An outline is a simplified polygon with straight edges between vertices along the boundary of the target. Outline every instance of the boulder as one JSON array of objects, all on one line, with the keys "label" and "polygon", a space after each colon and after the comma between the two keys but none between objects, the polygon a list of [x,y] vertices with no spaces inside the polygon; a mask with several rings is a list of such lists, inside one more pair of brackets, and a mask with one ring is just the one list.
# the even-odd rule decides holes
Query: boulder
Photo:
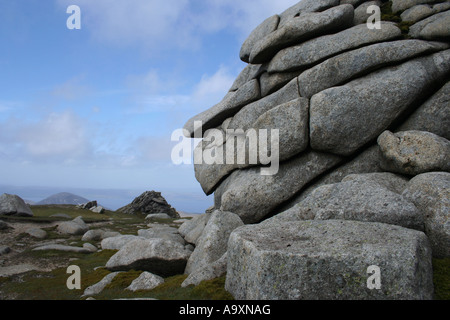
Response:
[{"label": "boulder", "polygon": [[363,24],[367,24],[368,19],[371,17],[372,13],[368,13],[367,10],[370,6],[376,6],[381,7],[381,1],[376,0],[378,1],[370,1],[364,2],[358,6],[355,10],[354,17],[354,25]]},{"label": "boulder", "polygon": [[134,280],[133,281],[126,289],[134,292],[140,290],[151,290],[164,283],[166,281],[161,277],[153,274],[149,272],[142,272],[139,277]]},{"label": "boulder", "polygon": [[252,50],[254,46],[257,42],[276,30],[280,21],[280,17],[277,15],[268,18],[256,28],[252,32],[249,36],[244,42],[241,48],[240,52],[240,56],[241,60],[245,62],[249,62],[250,55]]},{"label": "boulder", "polygon": [[101,206],[96,206],[89,209],[89,210],[95,213],[103,214],[105,212],[105,208],[104,208]]},{"label": "boulder", "polygon": [[300,220],[351,220],[369,222],[377,222],[401,226],[422,231],[424,230],[424,218],[422,214],[413,203],[409,201],[399,194],[389,190],[375,180],[353,178],[353,179],[334,184],[321,186],[316,189],[304,200],[292,208],[278,215],[273,219]]},{"label": "boulder", "polygon": [[402,21],[406,21],[415,23],[425,18],[426,18],[435,13],[431,5],[418,5],[405,10],[400,16],[402,20]]},{"label": "boulder", "polygon": [[185,245],[185,241],[183,237],[179,234],[177,229],[176,228],[166,227],[159,227],[161,228],[156,228],[144,229],[138,230],[138,236],[142,237],[146,239],[161,239],[172,240],[172,241],[180,243],[180,244]]},{"label": "boulder", "polygon": [[84,243],[83,246],[84,249],[88,250],[93,253],[98,251],[98,248],[92,244],[90,243]]},{"label": "boulder", "polygon": [[100,229],[96,229],[94,230],[90,230],[86,232],[83,236],[81,240],[84,241],[99,241],[103,239],[103,236],[105,231]]},{"label": "boulder", "polygon": [[417,100],[421,98],[433,84],[450,71],[450,49],[429,56],[412,60],[395,67],[383,69],[352,81],[342,86],[330,88],[315,95],[311,98],[310,111],[310,129],[311,147],[316,150],[342,155],[349,156],[368,143],[374,140],[384,131],[404,112]]},{"label": "boulder", "polygon": [[450,171],[450,141],[444,138],[438,136],[432,133],[420,131],[410,131],[393,133],[389,131],[385,131],[378,139],[378,143],[385,161],[382,162],[382,166],[386,171],[390,171],[408,175],[415,175],[432,171]]},{"label": "boulder", "polygon": [[195,122],[201,122],[203,131],[198,134],[202,134],[207,130],[215,127],[221,124],[226,119],[234,115],[244,106],[260,98],[260,89],[258,80],[254,79],[246,83],[234,92],[229,92],[222,101],[211,108],[192,118],[185,124],[184,128],[187,137],[194,137],[195,131]]},{"label": "boulder", "polygon": [[207,212],[207,213],[194,217],[193,219],[186,222],[179,227],[178,231],[184,238],[186,242],[196,245],[198,239],[201,235],[211,216],[212,212]]},{"label": "boulder", "polygon": [[[386,224],[365,222],[328,220],[329,221],[304,221],[251,225],[239,228],[231,234],[228,246],[226,288],[237,300],[364,300],[400,300],[433,299],[433,289],[431,249],[426,236],[423,232]],[[373,266],[378,272],[381,287],[373,288]]]},{"label": "boulder", "polygon": [[431,3],[435,2],[437,1],[429,0],[392,0],[392,12],[396,13],[413,7],[417,5]]},{"label": "boulder", "polygon": [[84,209],[90,210],[92,208],[97,207],[97,201],[93,200],[95,201],[90,201],[86,203],[80,205],[81,208]]},{"label": "boulder", "polygon": [[101,293],[107,285],[109,285],[120,272],[114,272],[107,275],[99,282],[93,285],[86,288],[82,296],[83,297],[85,297],[97,295]]},{"label": "boulder", "polygon": [[57,231],[61,234],[72,235],[84,235],[89,229],[89,228],[82,218],[81,216],[78,217],[74,219],[75,220],[59,223],[57,227]]},{"label": "boulder", "polygon": [[366,46],[362,48],[343,53],[337,56],[333,57],[302,73],[299,77],[299,86],[301,95],[308,98],[326,89],[340,85],[355,77],[372,72],[376,69],[384,67],[388,64],[392,64],[399,63],[422,54],[432,53],[441,50],[448,49],[450,45],[442,43],[432,43],[420,40],[403,40],[401,41],[387,42]]},{"label": "boulder", "polygon": [[197,242],[196,248],[188,260],[184,273],[189,274],[196,270],[200,270],[221,258],[223,254],[227,251],[227,244],[230,233],[235,229],[243,225],[242,220],[234,213],[216,210],[211,216],[205,228]]},{"label": "boulder", "polygon": [[29,206],[25,202],[23,199],[16,195],[6,194],[2,194],[0,197],[0,215],[13,216],[32,217],[33,213]]},{"label": "boulder", "polygon": [[227,252],[221,258],[214,262],[204,267],[195,270],[182,282],[181,287],[186,287],[190,285],[194,285],[194,286],[198,285],[203,281],[215,279],[223,276],[226,274],[227,266]]},{"label": "boulder", "polygon": [[101,245],[102,249],[111,250],[119,250],[126,245],[131,242],[135,240],[144,240],[145,238],[134,235],[118,235],[120,236],[109,237],[101,241]]},{"label": "boulder", "polygon": [[142,214],[147,215],[155,213],[165,213],[173,218],[179,218],[179,215],[177,211],[169,205],[160,192],[151,191],[147,191],[142,194],[136,198],[129,204],[117,210],[119,212],[132,215],[137,214]]},{"label": "boulder", "polygon": [[315,0],[303,0],[290,7],[280,14],[280,20],[279,27],[283,26],[292,19],[308,13],[315,12],[320,12],[339,5],[339,0],[323,0],[319,1]]},{"label": "boulder", "polygon": [[446,11],[439,13],[418,22],[410,27],[409,36],[416,38],[424,39],[429,40],[448,40],[450,37],[450,28],[448,27],[450,24],[450,11]]},{"label": "boulder", "polygon": [[[209,147],[206,143],[201,143],[196,147],[203,152],[208,148],[217,155],[222,154],[217,163],[211,164],[205,162],[194,165],[196,178],[200,183],[203,189],[206,194],[211,194],[222,180],[233,171],[237,169],[242,169],[257,165],[262,163],[258,148],[254,147],[255,140],[261,149],[260,141],[262,141],[260,130],[264,130],[263,133],[269,140],[265,154],[278,154],[278,161],[284,161],[305,150],[308,146],[309,141],[308,132],[308,124],[309,116],[308,112],[309,104],[307,99],[300,98],[283,104],[269,110],[260,116],[251,127],[251,133],[240,136],[228,135],[224,145],[214,146]],[[278,140],[273,140],[273,130],[278,130]],[[238,155],[243,155],[241,160]]]},{"label": "boulder", "polygon": [[0,230],[6,230],[10,228],[10,226],[5,222],[1,220],[0,221]]},{"label": "boulder", "polygon": [[114,255],[107,261],[106,268],[111,271],[121,271],[138,270],[147,271],[163,277],[171,276],[183,273],[187,262],[192,252],[188,250],[181,244],[170,240],[160,239],[140,239],[129,242],[124,246]]},{"label": "boulder", "polygon": [[423,213],[425,218],[425,232],[429,239],[433,252],[433,256],[437,258],[450,258],[450,173],[446,172],[431,172],[418,175],[411,179],[403,193],[404,197],[415,204]]},{"label": "boulder", "polygon": [[155,214],[151,214],[147,215],[145,219],[147,220],[151,220],[166,219],[173,219],[168,214],[164,213],[153,213]]},{"label": "boulder", "polygon": [[[325,59],[340,53],[378,42],[393,40],[401,36],[401,32],[399,28],[392,23],[387,22],[383,22],[380,29],[371,30],[365,25],[358,25],[334,34],[319,37],[303,43],[280,50],[268,64],[268,72],[272,73],[279,72],[285,72],[305,68],[313,65]],[[328,45],[333,42],[332,46]]]},{"label": "boulder", "polygon": [[423,104],[418,108],[413,113],[396,131],[411,131],[409,130],[427,131],[447,139],[450,140],[450,82],[448,82],[434,94]]},{"label": "boulder", "polygon": [[39,228],[31,228],[26,230],[26,233],[31,236],[38,239],[44,239],[48,236],[46,231]]},{"label": "boulder", "polygon": [[261,175],[260,168],[253,168],[235,171],[222,183],[215,193],[215,206],[221,208],[219,210],[233,212],[239,216],[245,224],[255,223],[260,221],[280,205],[293,197],[312,180],[338,164],[342,160],[340,157],[318,152],[310,151],[301,154],[285,162],[280,164],[279,170],[276,175]]},{"label": "boulder", "polygon": [[263,98],[247,105],[243,108],[232,118],[227,127],[229,129],[241,129],[245,131],[251,128],[253,124],[257,121],[259,117],[273,108],[297,99],[300,98],[298,83],[297,79],[293,79],[278,91]]},{"label": "boulder", "polygon": [[308,13],[299,16],[289,20],[282,26],[262,39],[255,43],[251,51],[249,61],[253,64],[258,64],[270,61],[275,54],[282,49],[297,44],[315,37],[347,28],[353,24],[354,8],[350,5],[340,5],[342,6],[333,7],[322,12]]},{"label": "boulder", "polygon": [[11,251],[10,247],[2,245],[1,247],[0,245],[0,256],[5,255],[11,252]]}]

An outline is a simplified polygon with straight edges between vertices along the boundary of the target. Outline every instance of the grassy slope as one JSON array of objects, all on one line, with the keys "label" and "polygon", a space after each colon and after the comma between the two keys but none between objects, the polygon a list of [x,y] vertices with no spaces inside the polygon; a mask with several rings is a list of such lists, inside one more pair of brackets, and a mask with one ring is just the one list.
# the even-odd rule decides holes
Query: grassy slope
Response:
[{"label": "grassy slope", "polygon": [[[20,256],[24,258],[37,259],[42,263],[50,263],[56,260],[63,261],[64,268],[57,268],[50,272],[30,272],[8,278],[0,278],[0,291],[9,297],[13,296],[16,300],[80,300],[82,294],[86,288],[98,282],[111,271],[102,267],[116,251],[112,250],[105,250],[90,254],[67,253],[58,251],[33,251],[27,248]],[[139,271],[132,270],[118,275],[110,285],[94,298],[107,300],[119,298],[154,298],[162,300],[227,300],[232,299],[231,295],[224,290],[225,277],[205,282],[196,287],[192,286],[185,288],[181,288],[181,284],[187,276],[181,275],[167,278],[165,283],[150,291],[144,291],[132,292],[124,289],[136,278],[140,275]],[[108,211],[104,214],[97,214],[68,205],[51,205],[47,206],[33,206],[34,217],[30,218],[5,217],[5,220],[13,222],[52,222],[62,220],[50,216],[61,212],[74,218],[80,216],[87,222],[114,222],[106,228],[118,231],[124,234],[137,234],[137,230],[143,228],[147,223],[142,215],[131,216]],[[66,273],[68,265],[78,265],[81,270],[81,290],[69,290],[65,284],[70,274]],[[54,239],[65,239],[73,245],[82,246],[81,236],[61,236],[52,228],[47,228],[48,238],[44,242]],[[171,224],[174,219],[151,221],[155,222]],[[18,238],[30,237],[25,234],[20,234]],[[98,245],[98,242],[90,242]]]}]

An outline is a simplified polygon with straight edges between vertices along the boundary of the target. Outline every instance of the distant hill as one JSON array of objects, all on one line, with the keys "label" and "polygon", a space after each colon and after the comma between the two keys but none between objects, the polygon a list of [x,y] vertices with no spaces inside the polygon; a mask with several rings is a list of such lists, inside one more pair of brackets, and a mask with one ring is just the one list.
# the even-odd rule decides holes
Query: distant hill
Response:
[{"label": "distant hill", "polygon": [[36,205],[61,204],[63,204],[76,205],[83,204],[89,202],[89,200],[77,195],[69,193],[64,192],[62,193],[55,194],[53,195],[48,197],[43,200],[36,203]]}]

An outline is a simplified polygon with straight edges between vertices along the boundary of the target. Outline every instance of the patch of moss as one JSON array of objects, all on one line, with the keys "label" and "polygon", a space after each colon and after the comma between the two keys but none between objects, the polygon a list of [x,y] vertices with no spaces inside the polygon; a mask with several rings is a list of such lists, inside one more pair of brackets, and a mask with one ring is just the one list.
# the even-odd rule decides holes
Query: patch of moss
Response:
[{"label": "patch of moss", "polygon": [[444,259],[433,259],[433,279],[435,291],[435,300],[450,300],[450,258],[446,258]]},{"label": "patch of moss", "polygon": [[123,272],[119,273],[113,280],[110,284],[105,287],[105,289],[120,289],[122,290],[128,287],[132,282],[134,280],[139,277],[142,272],[143,271],[129,270],[131,271]]}]

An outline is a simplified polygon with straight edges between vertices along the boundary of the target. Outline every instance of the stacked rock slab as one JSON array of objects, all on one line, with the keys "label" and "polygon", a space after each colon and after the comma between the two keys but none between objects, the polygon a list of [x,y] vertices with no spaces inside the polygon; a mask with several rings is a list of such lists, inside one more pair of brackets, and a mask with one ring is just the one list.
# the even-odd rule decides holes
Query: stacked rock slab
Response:
[{"label": "stacked rock slab", "polygon": [[[195,161],[195,175],[206,194],[214,194],[215,210],[236,214],[247,226],[239,228],[229,236],[227,259],[228,267],[227,286],[237,298],[249,299],[280,298],[314,298],[320,293],[325,298],[349,298],[357,296],[366,298],[423,299],[432,298],[432,285],[429,278],[431,257],[450,257],[448,252],[450,233],[448,195],[450,104],[450,56],[449,1],[403,0],[394,1],[328,0],[303,0],[282,13],[268,18],[252,32],[241,48],[240,57],[247,64],[235,81],[224,99],[212,108],[190,119],[184,127],[186,137],[204,138],[195,151],[196,160],[211,159],[215,161]],[[367,270],[350,268],[330,251],[348,248],[346,243],[315,253],[324,260],[314,261],[314,246],[302,248],[296,241],[311,241],[302,236],[311,232],[309,226],[318,232],[323,229],[349,231],[348,238],[356,247],[362,245],[362,251],[348,252],[348,259],[357,259],[367,248],[352,237],[365,228],[373,231],[366,240],[367,245],[380,254],[380,264],[391,265],[384,257],[398,256],[403,249],[421,253],[414,262],[422,270],[395,270],[393,274],[409,273],[419,282],[394,284],[399,288],[395,293],[389,289],[382,295],[360,289],[352,291],[327,277],[327,272],[320,269],[317,287],[308,287],[308,264],[330,263],[329,267],[359,277]],[[293,269],[305,267],[304,273],[292,287],[270,283],[264,288],[265,280],[289,281],[277,271],[284,254],[288,257],[299,257]],[[404,23],[381,21],[380,28],[369,28],[367,8],[371,5],[381,5]],[[376,235],[376,230],[381,230],[390,240],[399,231],[409,240],[399,243],[399,252],[390,251]],[[272,161],[268,163],[261,153],[254,155],[254,141],[261,142],[261,137],[268,145],[266,150]],[[263,249],[264,241],[281,236],[285,231],[287,240]],[[287,224],[271,232],[276,224],[265,223],[267,219]],[[266,170],[277,160],[277,171],[271,175]],[[304,221],[334,221],[329,223],[308,224]],[[322,289],[329,285],[336,289],[335,293]],[[278,129],[278,140],[273,139],[274,129]],[[298,229],[290,227],[289,223],[298,223]],[[261,269],[256,268],[255,261],[261,262]],[[247,270],[247,276],[235,270]],[[363,257],[367,263],[376,261]],[[434,198],[440,204],[431,205]],[[267,136],[261,134],[265,128]]]},{"label": "stacked rock slab", "polygon": [[[304,0],[279,15],[269,18],[256,28],[242,46],[240,58],[248,64],[236,80],[227,96],[216,106],[189,120],[185,126],[187,136],[194,137],[194,121],[201,121],[205,139],[197,148],[197,154],[214,154],[219,156],[213,164],[203,162],[195,165],[196,177],[206,194],[215,193],[216,208],[236,213],[247,223],[257,222],[302,192],[311,181],[319,179],[340,164],[345,164],[372,146],[383,132],[408,122],[408,116],[425,106],[425,102],[447,82],[450,69],[450,44],[441,29],[424,37],[415,31],[425,20],[420,20],[411,26],[409,35],[404,35],[396,23],[381,21],[381,29],[369,29],[365,22],[355,25],[354,14],[359,6],[367,6],[368,1],[322,1]],[[279,158],[280,166],[277,176],[271,178],[258,174],[256,169],[263,166],[259,158],[256,164],[249,161],[249,141],[234,148],[228,148],[237,143],[234,136],[225,134],[229,131],[270,130],[276,127],[280,130]],[[273,196],[265,197],[263,210],[256,210],[253,203],[247,200],[253,187]],[[441,117],[440,125],[409,125],[408,130],[430,131],[441,136],[446,128]],[[278,79],[274,87],[278,89],[265,95],[259,90],[267,78]],[[401,2],[393,4],[392,10],[401,12],[424,3],[418,0],[404,8]],[[224,141],[218,141],[207,134],[209,129],[216,129],[223,133]],[[448,11],[443,10],[425,18],[443,22]],[[244,162],[228,161],[242,152],[247,152]],[[448,118],[448,104],[440,103],[442,107],[436,110]],[[233,192],[237,183],[243,192]],[[248,211],[258,211],[254,217],[249,217]],[[292,170],[293,162],[296,167],[302,166],[306,169]],[[319,165],[319,170],[308,169]],[[291,183],[300,179],[303,183]],[[249,87],[254,94],[248,95]],[[433,132],[438,127],[440,132]],[[290,172],[283,177],[283,172]]]}]

